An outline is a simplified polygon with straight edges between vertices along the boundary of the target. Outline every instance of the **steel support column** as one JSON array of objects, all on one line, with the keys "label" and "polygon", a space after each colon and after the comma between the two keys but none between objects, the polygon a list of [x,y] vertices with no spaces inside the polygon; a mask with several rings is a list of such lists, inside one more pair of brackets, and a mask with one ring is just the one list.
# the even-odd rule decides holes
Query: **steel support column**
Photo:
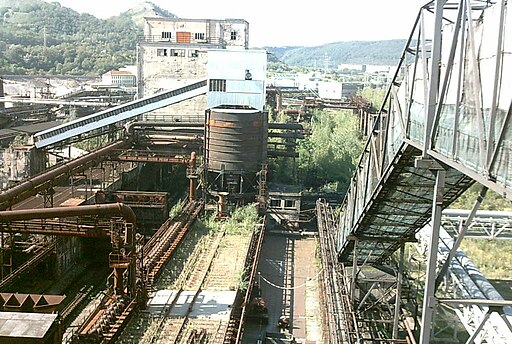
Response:
[{"label": "steel support column", "polygon": [[437,261],[437,256],[439,241],[439,234],[441,223],[442,208],[446,171],[444,170],[435,170],[436,180],[434,191],[432,210],[432,221],[431,219],[432,232],[429,245],[428,256],[427,263],[428,261],[423,303],[421,328],[420,339],[420,344],[426,344],[430,343],[430,337],[433,320],[434,309],[436,305],[435,292],[436,269]]},{"label": "steel support column", "polygon": [[356,284],[358,269],[357,263],[357,259],[358,251],[357,253],[358,245],[358,240],[356,237],[354,240],[353,258],[352,273],[352,279],[350,287],[350,294],[353,304],[355,304],[356,296],[355,298],[356,288]]},{"label": "steel support column", "polygon": [[437,290],[442,281],[442,280],[448,269],[452,259],[454,258],[457,251],[462,241],[465,236],[467,230],[471,224],[481,203],[485,197],[487,192],[488,188],[484,186],[481,191],[475,202],[471,211],[464,223],[454,244],[449,253],[449,254],[436,278],[435,285],[435,290]]},{"label": "steel support column", "polygon": [[400,248],[400,257],[398,271],[397,281],[396,294],[394,314],[393,325],[392,339],[398,339],[398,328],[400,316],[401,296],[403,279],[404,265],[404,258],[405,244],[402,244]]},{"label": "steel support column", "polygon": [[[428,150],[432,148],[432,132],[435,131],[434,124],[438,95],[440,77],[441,47],[443,15],[444,6],[447,0],[435,0],[435,13],[434,32],[430,62],[430,77],[428,81],[428,89],[426,101],[425,114],[425,120],[423,154],[424,159],[428,156]],[[425,26],[422,27],[424,33]],[[425,65],[426,60],[422,61]],[[426,78],[426,72],[423,77]]]}]

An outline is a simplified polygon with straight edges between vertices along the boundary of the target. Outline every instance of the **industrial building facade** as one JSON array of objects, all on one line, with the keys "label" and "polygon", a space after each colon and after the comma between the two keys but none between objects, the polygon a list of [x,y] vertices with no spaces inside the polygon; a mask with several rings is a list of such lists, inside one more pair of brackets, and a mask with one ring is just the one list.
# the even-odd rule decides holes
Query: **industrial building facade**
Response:
[{"label": "industrial building facade", "polygon": [[[243,50],[248,49],[249,39],[249,25],[247,21],[239,19],[220,20],[206,19],[152,18],[145,18],[144,35],[139,41],[137,48],[138,70],[138,97],[142,98],[162,91],[176,88],[198,80],[207,79],[208,49],[236,49]],[[172,113],[188,116],[195,114],[203,114],[206,107],[206,96],[201,96],[191,100],[183,102],[172,107]],[[166,120],[169,115],[169,109],[164,109],[144,115],[147,120]]]}]

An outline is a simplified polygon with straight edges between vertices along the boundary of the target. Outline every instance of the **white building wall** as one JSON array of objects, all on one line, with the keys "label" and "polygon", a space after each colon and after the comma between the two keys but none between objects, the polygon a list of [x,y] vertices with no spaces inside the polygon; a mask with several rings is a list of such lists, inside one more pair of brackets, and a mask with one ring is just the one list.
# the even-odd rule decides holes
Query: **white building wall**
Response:
[{"label": "white building wall", "polygon": [[[248,46],[248,22],[239,19],[219,20],[165,18],[146,18],[144,30],[145,37],[144,41],[139,42],[137,50],[138,57],[138,94],[139,98],[157,93],[166,90],[177,88],[190,83],[207,78],[208,51],[213,48],[223,48],[237,47],[245,50]],[[203,114],[206,109],[206,96],[200,96],[153,112],[144,116],[148,120],[163,120],[176,117]],[[186,31],[190,34],[182,34]]]},{"label": "white building wall", "polygon": [[342,98],[342,94],[343,84],[339,82],[319,82],[318,87],[318,93],[321,98],[328,99],[332,99],[341,100]]}]

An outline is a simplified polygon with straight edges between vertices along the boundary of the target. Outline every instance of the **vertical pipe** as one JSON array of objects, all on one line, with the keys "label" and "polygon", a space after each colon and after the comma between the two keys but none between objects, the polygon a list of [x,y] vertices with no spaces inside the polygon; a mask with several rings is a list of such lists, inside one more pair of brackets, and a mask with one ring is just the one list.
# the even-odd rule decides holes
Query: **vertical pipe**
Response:
[{"label": "vertical pipe", "polygon": [[439,243],[439,234],[441,223],[441,219],[446,170],[435,170],[436,180],[434,191],[432,210],[432,218],[431,222],[432,230],[429,246],[427,266],[426,280],[424,292],[423,309],[420,338],[420,344],[429,344],[435,304],[435,285],[438,247]]},{"label": "vertical pipe", "polygon": [[196,158],[196,154],[195,152],[191,152],[189,163],[189,169],[190,169],[188,174],[189,176],[189,201],[193,201],[195,198],[195,178]]}]

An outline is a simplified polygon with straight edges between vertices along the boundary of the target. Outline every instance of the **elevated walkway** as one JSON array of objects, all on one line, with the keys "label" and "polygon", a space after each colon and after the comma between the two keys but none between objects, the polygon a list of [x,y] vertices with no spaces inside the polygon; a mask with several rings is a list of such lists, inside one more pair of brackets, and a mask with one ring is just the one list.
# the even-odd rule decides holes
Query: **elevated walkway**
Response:
[{"label": "elevated walkway", "polygon": [[[352,262],[355,244],[357,240],[357,264],[380,264],[399,248],[403,242],[413,241],[415,233],[430,220],[435,181],[435,177],[430,170],[414,167],[416,157],[422,155],[420,151],[409,145],[403,144],[394,157],[372,190],[367,188],[372,185],[368,183],[359,189],[351,188],[351,192],[355,192],[353,200],[358,202],[348,204],[342,216],[343,231],[338,232],[337,242],[340,262]],[[472,179],[455,169],[448,169],[445,182],[445,190],[443,205],[447,206],[452,202],[473,183]],[[369,173],[364,167],[362,173]],[[347,216],[351,214],[355,217]]]},{"label": "elevated walkway", "polygon": [[[512,41],[502,39],[512,34],[512,11],[506,11],[506,3],[500,1],[494,5],[469,2],[469,7],[446,4],[443,9],[441,1],[425,5],[419,15],[379,114],[373,119],[374,125],[357,166],[342,207],[342,214],[336,230],[336,242],[339,261],[346,262],[379,264],[386,260],[403,242],[411,240],[420,228],[430,220],[434,204],[444,209],[475,181],[512,200],[512,127],[510,120],[512,109],[512,89],[507,78],[500,77],[512,68]],[[433,14],[434,37],[426,37],[420,29],[422,21],[429,22]],[[438,171],[445,173],[445,184],[435,188]]]},{"label": "elevated walkway", "polygon": [[98,129],[107,128],[112,124],[127,120],[151,111],[171,105],[207,93],[207,80],[202,80],[195,83],[190,84],[180,88],[160,93],[130,102],[87,116],[68,122],[47,130],[34,134],[35,147],[42,148],[59,143],[72,138]]}]

